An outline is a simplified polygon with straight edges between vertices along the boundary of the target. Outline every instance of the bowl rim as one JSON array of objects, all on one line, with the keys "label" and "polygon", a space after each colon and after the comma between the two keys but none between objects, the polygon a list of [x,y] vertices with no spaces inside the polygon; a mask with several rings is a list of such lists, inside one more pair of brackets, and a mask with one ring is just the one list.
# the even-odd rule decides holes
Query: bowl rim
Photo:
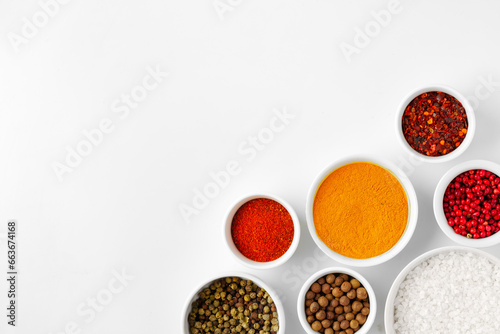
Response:
[{"label": "bowl rim", "polygon": [[483,169],[492,172],[498,176],[500,176],[500,165],[491,161],[485,160],[470,160],[461,163],[451,168],[442,176],[435,189],[433,200],[433,209],[436,221],[438,225],[445,235],[453,241],[463,246],[476,247],[488,247],[496,245],[500,243],[500,231],[489,237],[477,239],[469,239],[460,235],[457,235],[449,225],[445,216],[442,203],[445,192],[450,182],[457,176],[462,173],[472,169]]},{"label": "bowl rim", "polygon": [[260,287],[266,290],[273,300],[278,312],[279,329],[277,334],[281,334],[285,333],[285,328],[286,320],[285,311],[282,303],[275,290],[259,278],[253,275],[239,271],[227,271],[220,273],[211,275],[209,278],[202,283],[198,284],[196,288],[192,290],[185,302],[181,319],[181,329],[183,334],[190,334],[189,330],[189,326],[187,321],[189,313],[191,309],[191,305],[200,291],[210,285],[215,280],[226,277],[238,277],[251,280]]},{"label": "bowl rim", "polygon": [[[400,102],[396,116],[396,132],[399,143],[409,153],[421,161],[436,163],[445,162],[454,159],[460,155],[468,148],[472,141],[475,133],[476,124],[475,113],[472,106],[464,95],[455,89],[449,86],[440,84],[431,84],[415,89],[405,96],[405,98]],[[466,112],[468,123],[467,133],[464,140],[455,150],[448,154],[442,156],[432,157],[423,155],[416,151],[409,145],[404,136],[402,130],[402,116],[406,107],[414,98],[423,93],[433,91],[440,91],[453,96],[462,104]]]},{"label": "bowl rim", "polygon": [[364,334],[368,332],[374,323],[377,312],[377,302],[375,292],[367,279],[355,270],[348,268],[335,266],[322,269],[314,273],[305,281],[300,290],[297,301],[297,311],[300,322],[305,331],[309,334],[319,334],[312,329],[307,321],[304,310],[305,294],[314,281],[323,276],[330,273],[344,273],[358,279],[363,286],[367,290],[370,301],[370,313],[364,325],[355,333]]},{"label": "bowl rim", "polygon": [[[298,246],[300,239],[300,221],[294,209],[288,202],[277,196],[265,193],[258,193],[244,196],[233,203],[227,213],[226,212],[224,227],[223,225],[224,240],[227,247],[233,256],[240,263],[251,269],[268,269],[277,267],[288,261],[294,254]],[[294,228],[294,234],[292,242],[287,251],[278,259],[268,262],[258,262],[247,258],[237,249],[232,239],[231,232],[231,226],[234,215],[242,205],[249,201],[258,198],[262,198],[274,200],[283,206],[291,216]]]},{"label": "bowl rim", "polygon": [[[416,193],[410,180],[402,170],[392,163],[384,159],[364,154],[366,155],[354,155],[343,158],[331,163],[318,174],[311,185],[307,196],[306,211],[306,219],[309,232],[316,245],[327,255],[334,260],[346,265],[361,267],[374,266],[385,262],[393,258],[404,249],[409,242],[415,230],[418,219],[418,202]],[[406,227],[403,234],[394,246],[384,253],[374,257],[365,259],[358,259],[350,258],[333,251],[320,240],[315,230],[315,226],[313,216],[313,206],[317,190],[328,175],[337,169],[348,164],[356,162],[366,162],[375,164],[391,172],[398,180],[405,191],[408,202],[408,219]]]},{"label": "bowl rim", "polygon": [[483,250],[462,246],[446,246],[430,250],[418,256],[405,266],[395,279],[388,292],[385,305],[384,314],[384,325],[386,334],[396,334],[396,333],[393,327],[394,321],[394,303],[399,287],[410,271],[427,259],[441,253],[456,251],[470,252],[480,256],[484,256],[500,266],[500,259],[489,253]]}]

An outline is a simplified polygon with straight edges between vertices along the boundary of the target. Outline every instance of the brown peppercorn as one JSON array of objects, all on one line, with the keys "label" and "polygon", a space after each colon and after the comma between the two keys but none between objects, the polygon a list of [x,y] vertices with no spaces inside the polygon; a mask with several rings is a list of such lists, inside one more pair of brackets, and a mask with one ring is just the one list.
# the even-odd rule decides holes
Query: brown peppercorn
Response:
[{"label": "brown peppercorn", "polygon": [[313,299],[309,299],[305,301],[306,308],[307,307],[308,307],[315,301]]},{"label": "brown peppercorn", "polygon": [[322,326],[320,321],[316,321],[311,324],[311,328],[315,331],[318,331],[322,329]]},{"label": "brown peppercorn", "polygon": [[334,311],[334,307],[332,306],[328,306],[326,309],[327,311],[332,312]]},{"label": "brown peppercorn", "polygon": [[327,328],[331,326],[331,320],[326,319],[321,322],[321,323],[323,327],[323,328]]},{"label": "brown peppercorn", "polygon": [[333,274],[328,274],[326,277],[326,281],[329,285],[330,284],[334,283],[335,279],[335,275]]},{"label": "brown peppercorn", "polygon": [[[306,308],[305,312],[307,316],[309,316],[313,314],[310,309],[311,308]],[[255,314],[257,314],[256,311]]]},{"label": "brown peppercorn", "polygon": [[342,320],[342,322],[340,324],[341,329],[347,329],[349,326],[349,321],[345,320]]},{"label": "brown peppercorn", "polygon": [[356,320],[358,321],[360,325],[362,325],[366,322],[367,318],[367,316],[362,314],[363,313],[358,313],[356,316]]},{"label": "brown peppercorn", "polygon": [[346,320],[350,321],[354,319],[355,319],[355,315],[352,313],[346,313],[345,318],[346,316]]},{"label": "brown peppercorn", "polygon": [[309,290],[306,294],[306,299],[313,299],[315,297],[315,293],[313,291]]},{"label": "brown peppercorn", "polygon": [[339,276],[339,278],[338,276],[335,280],[335,286],[336,286],[340,287],[344,281],[344,279],[343,278]]},{"label": "brown peppercorn", "polygon": [[367,298],[368,297],[366,289],[363,287],[359,287],[357,290],[356,288],[357,298],[363,300]]},{"label": "brown peppercorn", "polygon": [[312,291],[315,293],[319,293],[321,291],[321,287],[319,283],[315,282],[316,283],[313,283],[310,289]]},{"label": "brown peppercorn", "polygon": [[358,301],[354,301],[352,304],[352,309],[354,313],[356,313],[360,312],[363,307],[362,303]]},{"label": "brown peppercorn", "polygon": [[333,307],[337,307],[339,304],[339,300],[337,299],[333,299],[330,303],[331,306]]},{"label": "brown peppercorn", "polygon": [[320,311],[316,312],[315,316],[317,320],[321,321],[325,319],[326,319],[326,312],[323,310],[318,310]]},{"label": "brown peppercorn", "polygon": [[330,301],[334,299],[333,295],[330,293],[325,296],[329,301]]},{"label": "brown peppercorn", "polygon": [[331,328],[326,328],[324,332],[324,334],[334,334],[334,330]]},{"label": "brown peppercorn", "polygon": [[370,311],[371,310],[367,307],[365,307],[361,310],[361,314],[365,315],[365,316],[369,315]]},{"label": "brown peppercorn", "polygon": [[344,312],[343,306],[340,305],[336,307],[334,311],[335,313],[340,315],[341,314]]},{"label": "brown peppercorn", "polygon": [[318,300],[318,304],[322,307],[324,308],[328,306],[329,302],[327,298],[323,296],[321,296]]},{"label": "brown peppercorn", "polygon": [[307,318],[307,322],[310,324],[314,322],[315,321],[315,317],[311,315],[310,314]]},{"label": "brown peppercorn", "polygon": [[348,292],[347,292],[346,296],[350,299],[355,299],[356,297],[356,290],[352,289]]},{"label": "brown peppercorn", "polygon": [[313,302],[310,306],[309,308],[312,313],[316,313],[320,308],[319,304],[317,302]]},{"label": "brown peppercorn", "polygon": [[352,329],[356,329],[359,328],[359,322],[356,320],[354,319],[350,321],[350,326]]},{"label": "brown peppercorn", "polygon": [[345,306],[349,304],[350,302],[349,298],[346,296],[342,296],[339,301],[340,305]]},{"label": "brown peppercorn", "polygon": [[332,289],[330,285],[331,284],[325,283],[322,286],[322,292],[325,294],[327,294],[331,293]]},{"label": "brown peppercorn", "polygon": [[332,295],[337,298],[341,297],[343,294],[342,290],[338,287],[335,287],[332,291]]},{"label": "brown peppercorn", "polygon": [[360,287],[361,285],[359,281],[357,279],[353,278],[350,282],[353,289],[356,289]]},{"label": "brown peppercorn", "polygon": [[348,281],[344,281],[341,286],[341,290],[345,293],[346,293],[351,290],[351,285]]},{"label": "brown peppercorn", "polygon": [[349,276],[346,274],[340,274],[339,276],[343,278],[344,282],[345,281],[349,280]]},{"label": "brown peppercorn", "polygon": [[341,322],[341,321],[345,320],[345,314],[342,314],[337,317],[337,321]]},{"label": "brown peppercorn", "polygon": [[341,328],[340,327],[340,323],[339,321],[335,321],[332,326],[333,330],[337,332],[338,330],[339,332]]},{"label": "brown peppercorn", "polygon": [[325,284],[326,280],[325,281],[325,277],[322,277],[318,279],[317,282],[321,285]]},{"label": "brown peppercorn", "polygon": [[327,319],[332,320],[334,319],[335,315],[333,311],[328,311],[327,314]]},{"label": "brown peppercorn", "polygon": [[350,313],[352,312],[352,308],[350,304],[345,306],[344,307],[344,312],[346,313]]},{"label": "brown peppercorn", "polygon": [[345,331],[346,334],[353,334],[355,331],[351,328],[347,328]]}]

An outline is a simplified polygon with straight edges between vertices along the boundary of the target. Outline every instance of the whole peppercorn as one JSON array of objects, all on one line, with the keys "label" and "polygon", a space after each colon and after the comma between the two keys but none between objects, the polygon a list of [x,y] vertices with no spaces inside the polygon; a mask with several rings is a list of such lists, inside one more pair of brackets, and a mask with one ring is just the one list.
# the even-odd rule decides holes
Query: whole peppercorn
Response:
[{"label": "whole peppercorn", "polygon": [[337,299],[333,299],[330,303],[331,306],[333,307],[337,307],[339,304],[339,300]]},{"label": "whole peppercorn", "polygon": [[343,295],[343,291],[338,287],[335,287],[332,291],[332,295],[337,298],[341,297]]},{"label": "whole peppercorn", "polygon": [[343,306],[340,305],[336,307],[334,311],[337,314],[341,314],[345,311],[344,310]]},{"label": "whole peppercorn", "polygon": [[326,280],[325,281],[325,277],[322,277],[317,280],[318,284],[322,285],[325,284]]},{"label": "whole peppercorn", "polygon": [[350,299],[355,299],[356,297],[356,290],[352,289],[348,292],[347,292],[346,296]]},{"label": "whole peppercorn", "polygon": [[371,310],[367,307],[364,307],[361,311],[362,314],[365,315],[369,315],[370,311]]},{"label": "whole peppercorn", "polygon": [[360,287],[361,285],[359,281],[357,279],[353,278],[350,282],[353,289],[356,289]]},{"label": "whole peppercorn", "polygon": [[315,293],[313,291],[309,290],[306,294],[306,299],[313,299],[315,297]]},{"label": "whole peppercorn", "polygon": [[332,326],[333,330],[336,331],[340,331],[341,327],[340,329],[340,323],[339,321],[335,321]]},{"label": "whole peppercorn", "polygon": [[367,316],[362,314],[363,313],[359,313],[356,315],[356,319],[360,325],[362,325],[366,322],[367,318]]},{"label": "whole peppercorn", "polygon": [[313,315],[309,315],[307,318],[307,322],[310,324],[314,322],[316,320],[314,316]]},{"label": "whole peppercorn", "polygon": [[350,302],[349,298],[346,296],[342,296],[339,301],[340,305],[345,306],[349,304]]},{"label": "whole peppercorn", "polygon": [[338,276],[335,280],[335,286],[340,287],[344,281],[344,279],[342,277]]},{"label": "whole peppercorn", "polygon": [[330,285],[331,284],[326,283],[322,285],[322,291],[324,294],[328,294],[331,293],[332,289]]},{"label": "whole peppercorn", "polygon": [[334,334],[334,330],[331,328],[326,328],[324,334]]},{"label": "whole peppercorn", "polygon": [[316,283],[313,283],[311,287],[311,291],[313,291],[315,293],[319,293],[321,291],[321,287],[319,283],[315,282]]},{"label": "whole peppercorn", "polygon": [[348,313],[345,315],[346,319],[346,320],[350,321],[354,319],[355,317],[356,316],[352,313]]},{"label": "whole peppercorn", "polygon": [[327,328],[331,326],[331,320],[327,319],[323,320],[321,323],[323,328]]},{"label": "whole peppercorn", "polygon": [[351,328],[347,328],[345,331],[346,334],[353,334],[354,332],[355,331]]},{"label": "whole peppercorn", "polygon": [[354,313],[356,313],[360,312],[363,307],[363,304],[362,303],[358,301],[354,301],[352,305],[352,309]]},{"label": "whole peppercorn", "polygon": [[321,321],[325,319],[326,319],[326,312],[323,310],[319,310],[315,315],[317,320]]},{"label": "whole peppercorn", "polygon": [[341,290],[345,293],[346,293],[351,290],[351,285],[348,281],[344,281],[341,286]]},{"label": "whole peppercorn", "polygon": [[316,321],[312,323],[311,327],[314,331],[318,331],[322,329],[322,326],[320,321]]},{"label": "whole peppercorn", "polygon": [[342,322],[340,324],[341,329],[346,329],[348,328],[350,323],[348,323],[350,322],[346,320],[342,320]]},{"label": "whole peppercorn", "polygon": [[367,292],[365,288],[361,287],[356,290],[357,296],[357,298],[362,300],[366,299],[368,295],[367,296]]},{"label": "whole peppercorn", "polygon": [[359,328],[359,322],[356,320],[354,319],[350,321],[350,327],[355,330],[355,329]]},{"label": "whole peppercorn", "polygon": [[320,308],[319,304],[317,302],[313,302],[310,306],[309,308],[312,313],[316,313]]},{"label": "whole peppercorn", "polygon": [[318,304],[322,307],[324,308],[328,306],[329,302],[327,298],[323,296],[321,296],[318,300]]},{"label": "whole peppercorn", "polygon": [[331,274],[329,274],[325,277],[327,278],[325,279],[328,284],[333,284],[335,281],[335,275]]}]

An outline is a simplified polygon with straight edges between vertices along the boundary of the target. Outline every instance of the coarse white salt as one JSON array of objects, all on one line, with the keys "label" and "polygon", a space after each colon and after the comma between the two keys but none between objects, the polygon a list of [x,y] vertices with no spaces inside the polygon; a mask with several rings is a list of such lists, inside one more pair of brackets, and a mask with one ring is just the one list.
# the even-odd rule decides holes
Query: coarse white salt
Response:
[{"label": "coarse white salt", "polygon": [[434,256],[424,261],[409,272],[404,281],[400,284],[394,305],[394,330],[399,334],[439,333],[496,334],[500,333],[500,266],[494,263],[489,259],[474,253],[463,251],[448,251]]}]

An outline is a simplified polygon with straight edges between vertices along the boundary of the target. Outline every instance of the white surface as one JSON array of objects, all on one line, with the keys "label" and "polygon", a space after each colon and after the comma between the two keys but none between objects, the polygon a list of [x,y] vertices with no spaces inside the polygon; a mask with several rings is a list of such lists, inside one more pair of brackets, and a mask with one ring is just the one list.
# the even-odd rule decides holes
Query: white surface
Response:
[{"label": "white surface", "polygon": [[[306,218],[309,235],[320,249],[333,260],[349,266],[364,267],[375,266],[390,260],[402,251],[410,241],[416,227],[418,220],[418,200],[413,185],[407,176],[397,167],[390,162],[384,159],[380,159],[375,156],[365,155],[352,155],[336,161],[326,167],[317,175],[310,188],[307,196],[306,207]],[[361,161],[362,162],[370,162],[389,170],[399,181],[405,192],[408,203],[408,220],[404,231],[397,243],[384,253],[374,257],[365,259],[357,259],[348,257],[336,252],[331,249],[318,237],[313,217],[313,209],[317,191],[325,179],[334,171],[345,165]]]},{"label": "white surface", "polygon": [[[484,159],[499,162],[500,86],[484,86],[488,77],[500,82],[499,1],[402,1],[402,10],[348,63],[340,48],[341,43],[352,43],[357,29],[374,20],[370,12],[387,9],[387,1],[242,1],[221,20],[210,1],[76,1],[61,6],[60,11],[16,54],[7,37],[8,32],[20,33],[24,18],[39,12],[38,0],[21,1],[7,0],[0,2],[0,154],[2,158],[0,178],[0,222],[15,218],[19,223],[20,307],[18,333],[60,333],[73,322],[85,333],[179,333],[182,308],[192,289],[221,271],[244,271],[255,275],[280,292],[287,315],[287,334],[303,333],[295,312],[298,291],[309,275],[322,268],[339,265],[321,254],[308,233],[303,233],[295,256],[282,267],[265,271],[250,270],[238,263],[225,247],[221,231],[225,213],[236,199],[251,192],[270,192],[286,199],[297,211],[304,232],[306,195],[311,183],[324,166],[346,155],[370,152],[391,160],[408,174],[414,185],[420,205],[419,222],[411,242],[397,257],[376,267],[356,269],[372,283],[381,309],[392,281],[407,263],[427,250],[453,244],[436,225],[432,210],[432,196],[438,180],[450,167],[465,160]],[[398,146],[393,121],[400,100],[413,89],[431,83],[448,84],[474,100],[477,123],[476,135],[469,149],[455,161],[437,164],[415,162]],[[67,145],[74,149],[85,138],[81,131],[97,128],[107,118],[115,126],[82,162],[60,182],[52,169],[53,162],[64,162]],[[232,159],[240,164],[226,187],[187,224],[179,213],[179,204],[191,204],[196,190],[211,182],[210,172],[222,171]],[[273,109],[286,107],[295,117],[260,151],[250,151],[250,136],[255,136],[274,119]],[[148,66],[170,73],[134,110],[117,101],[148,78]],[[108,296],[114,273],[123,269],[132,276],[92,320],[87,299]],[[370,334],[383,332],[383,315],[380,311]],[[6,285],[0,280],[0,302],[4,304]],[[499,245],[485,250],[499,256]],[[7,259],[1,252],[2,269]],[[109,130],[106,120],[100,127]],[[0,328],[6,328],[4,315]]]}]

